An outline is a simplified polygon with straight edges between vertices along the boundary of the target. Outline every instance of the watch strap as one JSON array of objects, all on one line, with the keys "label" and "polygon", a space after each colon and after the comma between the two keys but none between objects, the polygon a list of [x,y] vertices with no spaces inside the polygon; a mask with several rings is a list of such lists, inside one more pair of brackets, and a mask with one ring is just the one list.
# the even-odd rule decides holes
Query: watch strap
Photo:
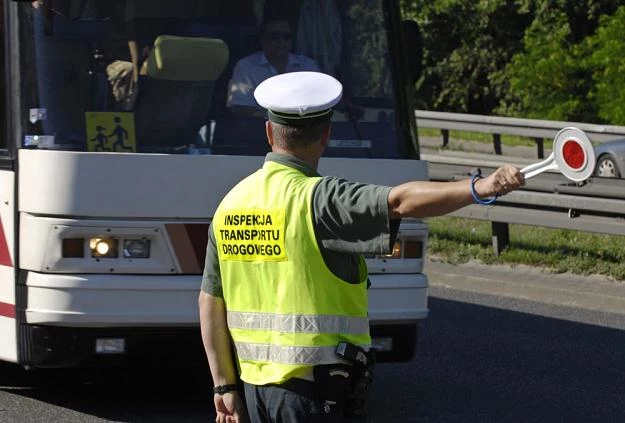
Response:
[{"label": "watch strap", "polygon": [[222,395],[229,392],[236,391],[237,391],[237,385],[235,384],[226,384],[228,385],[223,385],[215,386],[213,389],[214,393],[217,394]]}]

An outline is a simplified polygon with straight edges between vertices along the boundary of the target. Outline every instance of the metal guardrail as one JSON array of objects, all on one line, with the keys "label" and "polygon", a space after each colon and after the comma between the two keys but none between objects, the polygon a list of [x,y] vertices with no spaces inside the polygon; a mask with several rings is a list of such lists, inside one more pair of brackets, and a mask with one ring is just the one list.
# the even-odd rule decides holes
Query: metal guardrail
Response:
[{"label": "metal guardrail", "polygon": [[[493,249],[497,256],[509,243],[509,224],[521,224],[608,234],[625,235],[625,180],[593,178],[585,184],[572,183],[559,174],[548,172],[531,179],[523,189],[507,195],[490,206],[471,205],[453,213],[454,216],[491,221]],[[583,129],[593,142],[601,142],[625,136],[625,126],[606,126],[581,123],[481,116],[416,110],[417,122],[420,127],[436,128],[444,131],[455,130],[490,133],[494,135],[508,134],[531,137],[537,140],[554,136],[561,128],[573,126]],[[423,155],[423,159],[428,161],[430,180],[447,181],[467,178],[472,169],[479,167],[486,173],[492,172],[498,165],[496,160],[485,160],[467,155],[463,157],[440,155]],[[495,144],[495,154],[501,154],[501,144],[498,150]],[[541,146],[539,146],[538,158],[541,158]],[[494,142],[501,140],[494,137]]]},{"label": "metal guardrail", "polygon": [[493,142],[495,154],[502,155],[501,138],[502,134],[522,136],[533,138],[537,146],[537,158],[544,158],[544,138],[554,138],[557,132],[564,127],[574,126],[584,131],[593,142],[601,142],[625,137],[625,126],[601,125],[576,122],[540,120],[453,113],[416,110],[417,126],[425,128],[436,128],[441,130],[442,136],[442,145],[447,146],[449,139],[449,131],[454,130],[489,133],[493,135]]}]

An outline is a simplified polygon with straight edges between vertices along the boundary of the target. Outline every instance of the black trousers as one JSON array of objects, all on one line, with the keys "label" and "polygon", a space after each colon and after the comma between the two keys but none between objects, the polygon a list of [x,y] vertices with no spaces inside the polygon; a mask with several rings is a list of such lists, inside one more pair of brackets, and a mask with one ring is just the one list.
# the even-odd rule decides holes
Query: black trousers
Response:
[{"label": "black trousers", "polygon": [[309,422],[330,423],[366,421],[362,420],[345,419],[340,412],[333,411],[321,398],[314,382],[294,378],[280,385],[268,385],[260,386],[244,383],[245,397],[249,415],[252,423],[305,423]]}]

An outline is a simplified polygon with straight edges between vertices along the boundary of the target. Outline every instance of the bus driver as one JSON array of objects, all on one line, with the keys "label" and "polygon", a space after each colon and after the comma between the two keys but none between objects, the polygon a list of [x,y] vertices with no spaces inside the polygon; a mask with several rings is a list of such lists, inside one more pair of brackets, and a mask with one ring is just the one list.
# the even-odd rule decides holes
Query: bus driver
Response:
[{"label": "bus driver", "polygon": [[285,18],[269,18],[262,23],[259,30],[259,38],[262,50],[240,59],[235,66],[230,84],[228,98],[228,106],[237,113],[264,116],[264,111],[255,100],[253,94],[256,87],[267,78],[284,73],[302,71],[320,71],[314,60],[302,55],[290,53],[293,42],[293,34],[290,23]]}]

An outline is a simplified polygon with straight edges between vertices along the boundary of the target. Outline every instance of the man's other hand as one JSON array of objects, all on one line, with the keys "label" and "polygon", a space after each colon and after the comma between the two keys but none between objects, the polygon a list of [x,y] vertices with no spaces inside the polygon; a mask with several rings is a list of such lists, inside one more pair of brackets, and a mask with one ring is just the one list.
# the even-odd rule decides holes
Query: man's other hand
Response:
[{"label": "man's other hand", "polygon": [[217,414],[215,419],[216,423],[248,423],[249,421],[245,404],[237,392],[229,392],[223,395],[217,394],[214,395],[214,403]]}]

